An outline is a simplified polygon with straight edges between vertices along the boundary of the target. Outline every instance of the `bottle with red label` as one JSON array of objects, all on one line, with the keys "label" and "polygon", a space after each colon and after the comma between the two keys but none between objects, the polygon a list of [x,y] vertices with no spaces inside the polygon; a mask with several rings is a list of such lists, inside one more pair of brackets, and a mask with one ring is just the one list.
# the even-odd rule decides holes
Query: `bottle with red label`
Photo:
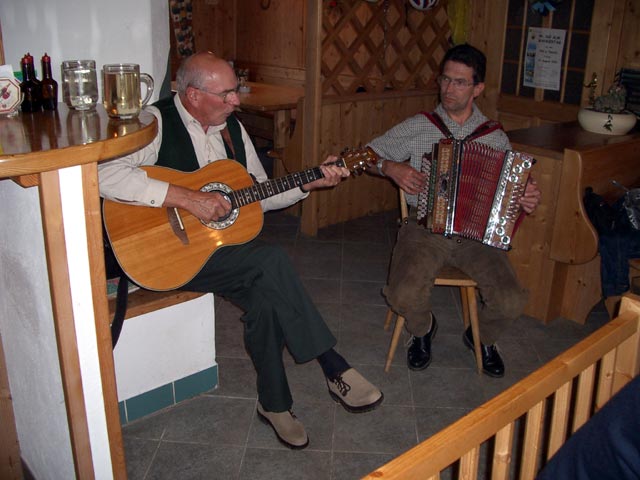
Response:
[{"label": "bottle with red label", "polygon": [[42,107],[46,110],[56,110],[58,102],[58,83],[52,78],[51,67],[51,60],[45,51],[44,55],[41,59],[42,70],[41,91]]},{"label": "bottle with red label", "polygon": [[20,86],[23,97],[21,108],[22,112],[36,112],[41,110],[42,101],[41,100],[41,85],[40,81],[36,79],[33,58],[28,52],[21,60],[22,80]]}]

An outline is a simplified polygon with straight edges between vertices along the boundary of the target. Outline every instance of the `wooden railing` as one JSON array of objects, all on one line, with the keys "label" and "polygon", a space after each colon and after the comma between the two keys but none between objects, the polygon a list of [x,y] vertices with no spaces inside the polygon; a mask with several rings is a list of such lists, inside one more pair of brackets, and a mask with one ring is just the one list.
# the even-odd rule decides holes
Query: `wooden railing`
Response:
[{"label": "wooden railing", "polygon": [[[567,439],[627,383],[640,372],[640,296],[626,295],[622,301],[620,315],[579,343],[513,386],[451,425],[368,475],[365,479],[413,479],[438,480],[441,472],[449,468],[457,469],[459,479],[490,478],[494,480],[512,478],[533,479],[539,470]],[[487,448],[487,464],[480,461],[480,447]]]}]

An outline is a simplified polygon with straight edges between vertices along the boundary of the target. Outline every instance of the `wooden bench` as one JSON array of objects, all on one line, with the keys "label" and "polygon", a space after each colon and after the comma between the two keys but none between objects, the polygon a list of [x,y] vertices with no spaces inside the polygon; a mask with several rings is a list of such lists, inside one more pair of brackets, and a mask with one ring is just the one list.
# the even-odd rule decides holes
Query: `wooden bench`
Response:
[{"label": "wooden bench", "polygon": [[[134,317],[197,298],[206,294],[199,292],[189,292],[176,290],[159,292],[140,289],[128,294],[127,309],[125,319]],[[108,298],[110,318],[113,318],[115,310],[116,298]]]}]

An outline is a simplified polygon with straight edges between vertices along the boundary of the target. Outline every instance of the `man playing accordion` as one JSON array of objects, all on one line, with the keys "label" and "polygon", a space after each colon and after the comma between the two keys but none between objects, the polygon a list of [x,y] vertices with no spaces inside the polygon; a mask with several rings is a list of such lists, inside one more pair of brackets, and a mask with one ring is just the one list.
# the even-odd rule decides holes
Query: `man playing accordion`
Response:
[{"label": "man playing accordion", "polygon": [[[481,333],[483,373],[495,377],[504,376],[504,364],[495,343],[499,335],[507,325],[521,314],[527,299],[527,292],[520,287],[505,250],[489,246],[475,240],[456,235],[448,236],[432,232],[418,223],[415,215],[410,215],[409,225],[400,229],[392,257],[388,283],[383,292],[391,308],[397,313],[405,317],[411,337],[407,355],[409,369],[422,370],[431,362],[431,342],[437,329],[436,320],[431,311],[431,291],[438,272],[445,265],[454,266],[477,281],[480,298],[479,316]],[[496,150],[506,151],[511,148],[506,134],[496,122],[492,122],[479,110],[473,101],[483,92],[486,67],[486,56],[474,47],[465,44],[452,47],[444,57],[438,83],[440,90],[440,103],[433,112],[418,114],[402,122],[368,144],[380,157],[375,169],[379,175],[389,177],[406,193],[407,202],[414,212],[419,194],[426,189],[427,175],[420,172],[423,156],[431,154],[434,145],[444,138],[459,140],[470,138]],[[529,177],[522,195],[517,199],[520,209],[527,214],[535,210],[540,200],[540,192],[534,180]],[[462,337],[465,344],[473,350],[473,339],[469,328]]]}]

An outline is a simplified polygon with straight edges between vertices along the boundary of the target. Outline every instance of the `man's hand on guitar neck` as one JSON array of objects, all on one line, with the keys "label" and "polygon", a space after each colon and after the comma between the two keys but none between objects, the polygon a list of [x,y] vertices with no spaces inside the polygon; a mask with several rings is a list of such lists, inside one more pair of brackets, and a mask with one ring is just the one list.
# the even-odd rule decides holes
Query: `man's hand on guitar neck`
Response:
[{"label": "man's hand on guitar neck", "polygon": [[[186,210],[201,220],[207,223],[212,221],[216,221],[227,216],[231,210],[231,205],[220,193],[214,192],[204,192],[197,190],[192,190],[188,188],[170,183],[163,206],[171,208],[176,207]],[[330,164],[337,161],[338,157],[329,155],[320,167],[323,173],[324,177],[304,185],[304,190],[309,191],[321,188],[335,187],[343,178],[349,177],[350,174],[349,169]]]},{"label": "man's hand on guitar neck", "polygon": [[303,186],[303,191],[309,191],[317,189],[333,187],[339,184],[342,179],[350,176],[349,169],[335,165],[330,165],[338,160],[337,156],[329,155],[320,167],[323,173],[324,177],[309,183]]}]

